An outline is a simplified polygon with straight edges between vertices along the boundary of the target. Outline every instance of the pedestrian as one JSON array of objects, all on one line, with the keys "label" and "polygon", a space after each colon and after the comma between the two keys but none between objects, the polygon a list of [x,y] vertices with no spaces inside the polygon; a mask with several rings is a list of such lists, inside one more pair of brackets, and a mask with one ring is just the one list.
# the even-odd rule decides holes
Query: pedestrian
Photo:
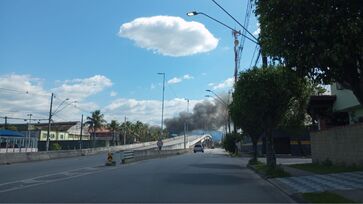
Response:
[{"label": "pedestrian", "polygon": [[159,151],[161,151],[163,144],[162,140],[160,138],[157,142],[157,144]]}]

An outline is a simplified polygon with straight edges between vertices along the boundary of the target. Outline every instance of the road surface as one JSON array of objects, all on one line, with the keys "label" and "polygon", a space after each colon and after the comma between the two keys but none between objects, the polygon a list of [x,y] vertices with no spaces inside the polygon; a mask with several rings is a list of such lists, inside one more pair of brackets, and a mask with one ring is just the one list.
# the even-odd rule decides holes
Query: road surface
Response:
[{"label": "road surface", "polygon": [[262,179],[246,167],[247,159],[229,157],[220,149],[207,150],[203,153],[181,155],[158,159],[154,159],[110,167],[103,166],[106,155],[100,155],[27,163],[0,166],[0,202],[31,202],[35,203],[48,202],[71,202],[75,203],[84,202],[90,203],[95,202],[152,202],[181,203],[185,202],[202,203],[220,202],[224,203],[229,202],[239,203],[244,202],[293,202],[289,197],[266,181]]}]

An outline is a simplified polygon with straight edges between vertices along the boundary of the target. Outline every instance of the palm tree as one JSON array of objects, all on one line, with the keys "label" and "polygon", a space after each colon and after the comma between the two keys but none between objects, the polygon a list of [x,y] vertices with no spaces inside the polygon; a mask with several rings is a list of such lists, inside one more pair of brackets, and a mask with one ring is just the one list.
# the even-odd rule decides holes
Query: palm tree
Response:
[{"label": "palm tree", "polygon": [[115,144],[115,133],[117,129],[118,131],[119,127],[119,123],[115,120],[111,120],[111,123],[108,125],[109,127],[112,131],[112,140],[114,146]]},{"label": "palm tree", "polygon": [[91,117],[87,117],[86,125],[87,123],[89,126],[89,132],[90,130],[92,131],[93,147],[94,149],[95,145],[95,136],[96,130],[100,129],[106,121],[104,119],[104,115],[100,113],[102,112],[100,110],[96,110],[93,112],[91,112]]}]

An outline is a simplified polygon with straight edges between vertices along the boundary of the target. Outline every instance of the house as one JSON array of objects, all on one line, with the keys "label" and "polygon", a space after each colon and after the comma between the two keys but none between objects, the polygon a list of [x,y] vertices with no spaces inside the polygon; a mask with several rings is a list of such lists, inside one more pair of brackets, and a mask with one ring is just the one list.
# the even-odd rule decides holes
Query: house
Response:
[{"label": "house", "polygon": [[333,83],[331,86],[331,95],[311,96],[308,106],[308,112],[312,119],[312,130],[322,130],[337,126],[341,126],[353,124],[363,122],[363,108],[358,101],[351,90],[345,88],[338,83]]},{"label": "house", "polygon": [[313,127],[310,132],[311,138],[311,147],[312,161],[315,163],[322,163],[326,161],[329,161],[335,165],[349,166],[354,165],[363,166],[363,150],[362,152],[363,140],[362,136],[363,130],[363,108],[354,95],[350,90],[346,89],[338,83],[331,84],[331,91],[332,95],[328,96],[314,96],[310,98],[308,109],[309,113],[313,119]]},{"label": "house", "polygon": [[[74,121],[76,122],[62,122],[52,123],[50,128],[49,137],[50,141],[67,141],[80,140],[80,134],[81,126],[80,122]],[[31,135],[38,138],[38,141],[45,141],[47,140],[48,128],[48,123],[36,123],[29,126],[26,124],[13,124],[14,127],[20,132],[26,135],[29,131]],[[88,131],[88,130],[87,126],[83,127],[82,136],[82,140],[88,140],[90,139],[90,135]]]}]

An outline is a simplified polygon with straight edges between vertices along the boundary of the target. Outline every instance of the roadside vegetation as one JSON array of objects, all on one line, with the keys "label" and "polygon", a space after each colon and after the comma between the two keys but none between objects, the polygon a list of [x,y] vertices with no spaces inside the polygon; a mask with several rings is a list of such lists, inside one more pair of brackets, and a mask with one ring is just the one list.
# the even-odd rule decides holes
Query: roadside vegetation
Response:
[{"label": "roadside vegetation", "polygon": [[[359,102],[363,104],[363,60],[362,56],[363,38],[361,38],[363,30],[363,20],[361,16],[361,9],[356,2],[346,1],[337,4],[333,1],[329,2],[303,1],[289,1],[273,0],[267,1],[255,0],[256,9],[255,13],[259,21],[261,31],[258,40],[263,63],[261,67],[252,67],[240,73],[234,88],[233,101],[229,107],[230,115],[236,127],[241,129],[251,138],[254,150],[253,161],[257,162],[257,144],[263,134],[266,140],[266,148],[267,166],[271,169],[276,168],[276,161],[272,135],[273,131],[280,128],[292,130],[304,129],[307,121],[306,112],[307,103],[311,95],[321,93],[320,85],[327,85],[336,82],[353,91]],[[348,23],[346,19],[350,19]]]},{"label": "roadside vegetation", "polygon": [[[136,142],[142,142],[155,141],[161,137],[164,138],[168,137],[168,133],[165,129],[162,134],[160,127],[156,126],[150,126],[146,124],[139,121],[131,122],[133,121],[126,121],[122,123],[118,122],[117,120],[113,120],[109,123],[105,120],[103,115],[100,110],[96,110],[93,112],[91,112],[91,116],[87,118],[86,125],[87,123],[92,136],[92,140],[96,139],[95,138],[96,131],[104,128],[108,128],[112,131],[113,143],[117,143],[115,142],[118,141],[122,144],[127,143],[125,144],[130,144]],[[126,139],[126,141],[123,140]]]},{"label": "roadside vegetation", "polygon": [[265,164],[261,162],[251,159],[248,165],[258,173],[264,177],[267,178],[287,177],[291,176],[288,172],[284,171],[282,167],[278,165],[274,168],[271,168]]}]

